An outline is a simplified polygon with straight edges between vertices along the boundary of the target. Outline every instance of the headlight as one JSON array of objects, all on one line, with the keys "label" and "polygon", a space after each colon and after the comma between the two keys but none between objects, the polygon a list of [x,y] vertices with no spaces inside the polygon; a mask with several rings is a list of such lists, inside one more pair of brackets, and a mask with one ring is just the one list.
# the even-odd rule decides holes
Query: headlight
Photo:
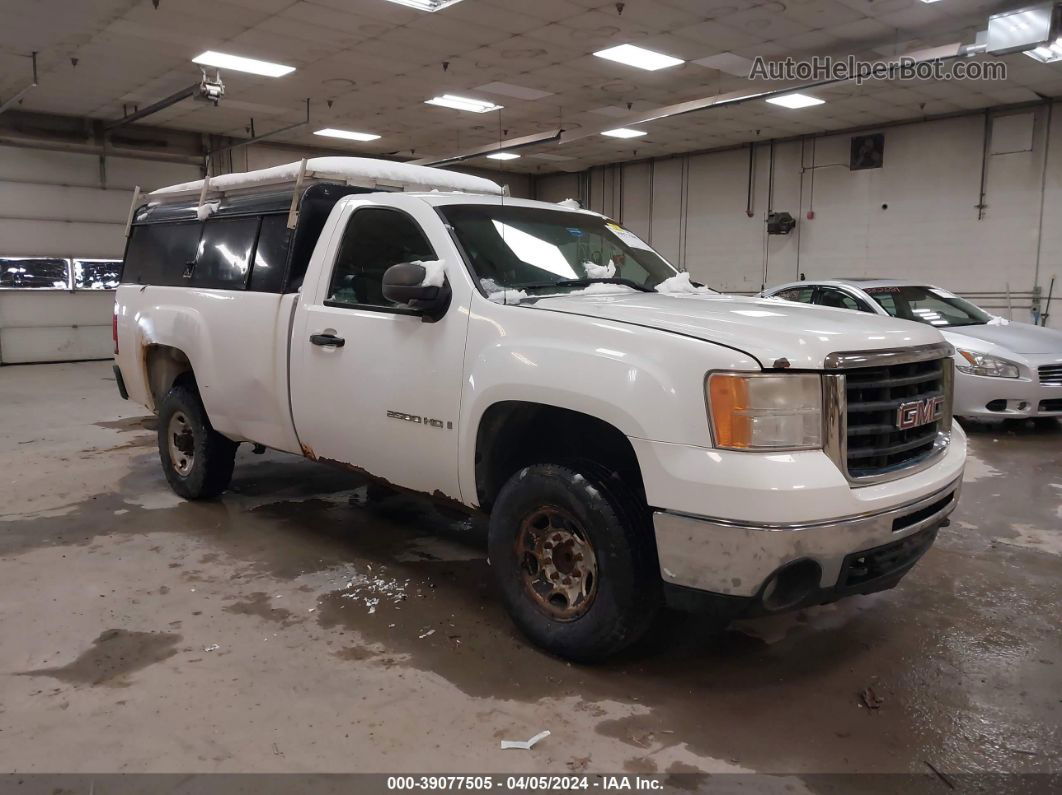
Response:
[{"label": "headlight", "polygon": [[1018,378],[1020,374],[1018,366],[1012,362],[997,357],[957,348],[957,352],[961,358],[957,361],[956,368],[961,372],[981,376],[1011,378]]},{"label": "headlight", "polygon": [[783,449],[817,449],[822,447],[822,390],[820,377],[815,374],[769,374],[713,373],[707,379],[706,389],[710,420],[716,447],[737,450],[764,451]]}]

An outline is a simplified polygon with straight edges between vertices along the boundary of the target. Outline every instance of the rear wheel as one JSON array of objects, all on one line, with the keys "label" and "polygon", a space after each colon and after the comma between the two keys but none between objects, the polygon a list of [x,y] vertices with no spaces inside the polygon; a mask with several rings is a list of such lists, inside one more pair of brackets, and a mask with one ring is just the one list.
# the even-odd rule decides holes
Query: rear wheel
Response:
[{"label": "rear wheel", "polygon": [[623,482],[592,462],[569,465],[542,464],[530,466],[516,473],[503,487],[490,514],[489,558],[509,612],[520,629],[537,644],[560,656],[587,663],[610,656],[638,640],[650,626],[661,604],[659,573],[648,510]]},{"label": "rear wheel", "polygon": [[172,489],[179,495],[188,499],[203,499],[216,496],[227,488],[232,475],[237,444],[215,431],[211,425],[196,389],[187,383],[180,383],[172,388],[163,400],[159,408],[158,441],[160,458],[164,473]]}]

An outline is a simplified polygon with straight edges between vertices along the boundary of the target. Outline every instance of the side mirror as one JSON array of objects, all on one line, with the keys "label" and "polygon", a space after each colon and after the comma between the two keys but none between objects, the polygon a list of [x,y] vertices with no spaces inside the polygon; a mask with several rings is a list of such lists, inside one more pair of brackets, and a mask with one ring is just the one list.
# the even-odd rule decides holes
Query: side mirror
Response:
[{"label": "side mirror", "polygon": [[435,278],[428,279],[429,272],[425,265],[418,263],[400,263],[390,267],[385,271],[382,282],[382,293],[386,299],[421,312],[427,321],[436,321],[445,313],[450,301],[452,292],[444,276],[440,279],[438,274],[432,274]]}]

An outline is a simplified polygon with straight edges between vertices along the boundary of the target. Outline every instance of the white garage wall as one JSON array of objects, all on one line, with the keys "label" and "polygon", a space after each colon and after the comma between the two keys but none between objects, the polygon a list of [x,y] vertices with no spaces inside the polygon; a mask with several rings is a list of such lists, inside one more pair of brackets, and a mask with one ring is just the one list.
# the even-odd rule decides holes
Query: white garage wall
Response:
[{"label": "white garage wall", "polygon": [[[44,256],[68,258],[122,258],[124,251],[123,233],[135,185],[147,190],[200,177],[198,166],[129,158],[107,157],[103,175],[97,155],[17,147],[0,147],[0,256]],[[27,289],[0,289],[0,364],[104,358],[110,356],[113,295],[106,291],[78,291]]]},{"label": "white garage wall", "polygon": [[[749,169],[749,148],[598,167],[585,174],[552,175],[536,179],[536,195],[549,201],[577,194],[594,210],[608,214],[644,236],[668,258],[689,270],[695,278],[725,291],[754,292],[767,285],[798,279],[837,276],[919,277],[952,288],[1000,314],[1028,322],[1032,291],[1038,284],[1045,297],[1052,276],[1062,276],[1062,114],[1056,105],[1048,136],[1049,108],[1043,105],[1033,109],[993,112],[988,149],[1003,151],[986,159],[984,217],[978,218],[985,116],[980,114],[885,128],[885,168],[860,171],[848,170],[850,135],[827,135],[774,144],[772,208],[790,212],[799,222],[791,236],[767,236],[765,224],[771,185],[771,143],[757,144],[754,153],[752,217],[746,215]],[[1056,285],[1050,325],[1062,329],[1062,285]],[[1031,130],[1031,148],[1023,152],[1021,129]],[[1007,312],[1005,292],[1009,284],[1014,312]]]},{"label": "white garage wall", "polygon": [[[124,251],[123,233],[134,189],[138,184],[145,191],[171,184],[197,179],[201,176],[199,165],[107,156],[102,174],[98,155],[29,148],[0,146],[0,256],[42,256],[72,258],[122,258]],[[106,358],[111,354],[111,317],[113,296],[108,292],[54,290],[0,289],[0,364]],[[258,144],[232,150],[231,158],[221,158],[226,169],[241,170],[260,168],[296,160],[300,156],[289,148]],[[513,196],[530,196],[531,180],[525,175],[475,168],[459,168],[509,185]]]}]

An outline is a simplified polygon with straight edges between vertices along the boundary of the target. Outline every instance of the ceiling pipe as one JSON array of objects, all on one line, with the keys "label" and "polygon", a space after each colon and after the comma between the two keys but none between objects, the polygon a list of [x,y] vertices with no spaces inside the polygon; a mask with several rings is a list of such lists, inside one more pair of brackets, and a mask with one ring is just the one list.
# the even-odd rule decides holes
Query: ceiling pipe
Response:
[{"label": "ceiling pipe", "polygon": [[0,105],[0,115],[21,100],[29,91],[38,86],[37,55],[37,51],[33,51],[31,55],[32,63],[32,82],[20,90],[7,100]]},{"label": "ceiling pipe", "polygon": [[[535,136],[518,139],[507,145],[496,144],[489,147],[482,147],[441,158],[427,159],[413,162],[423,165],[434,165],[457,162],[482,155],[491,151],[502,151],[512,149],[517,141],[522,141],[520,147],[553,141],[560,145],[595,136],[615,127],[630,127],[661,119],[674,117],[721,107],[738,105],[757,100],[763,100],[791,93],[850,82],[856,79],[852,78],[829,78],[813,82],[752,92],[745,90],[736,90],[660,107],[629,116],[600,127],[568,131],[560,130],[558,136],[547,136],[537,141],[528,140]],[[980,45],[966,45],[959,43],[951,43],[943,46],[928,48],[880,60],[882,64],[895,63],[901,57],[916,63],[950,60],[971,55],[983,49]]]},{"label": "ceiling pipe", "polygon": [[501,143],[495,143],[471,149],[461,153],[450,156],[438,158],[431,157],[410,161],[412,165],[441,166],[451,164],[499,152],[508,152],[540,144],[552,142],[559,142],[563,133],[561,128],[556,130],[528,135]]},{"label": "ceiling pipe", "polygon": [[[614,127],[628,127],[661,119],[674,117],[725,106],[732,106],[758,100],[763,100],[791,93],[855,81],[855,77],[849,78],[827,78],[817,81],[750,93],[746,90],[737,90],[661,107],[630,116],[598,128],[568,132],[563,134],[559,143],[563,144],[599,134]],[[969,55],[968,46],[958,43],[914,51],[904,55],[880,60],[882,64],[895,63],[901,57],[916,63],[951,60]]]}]

